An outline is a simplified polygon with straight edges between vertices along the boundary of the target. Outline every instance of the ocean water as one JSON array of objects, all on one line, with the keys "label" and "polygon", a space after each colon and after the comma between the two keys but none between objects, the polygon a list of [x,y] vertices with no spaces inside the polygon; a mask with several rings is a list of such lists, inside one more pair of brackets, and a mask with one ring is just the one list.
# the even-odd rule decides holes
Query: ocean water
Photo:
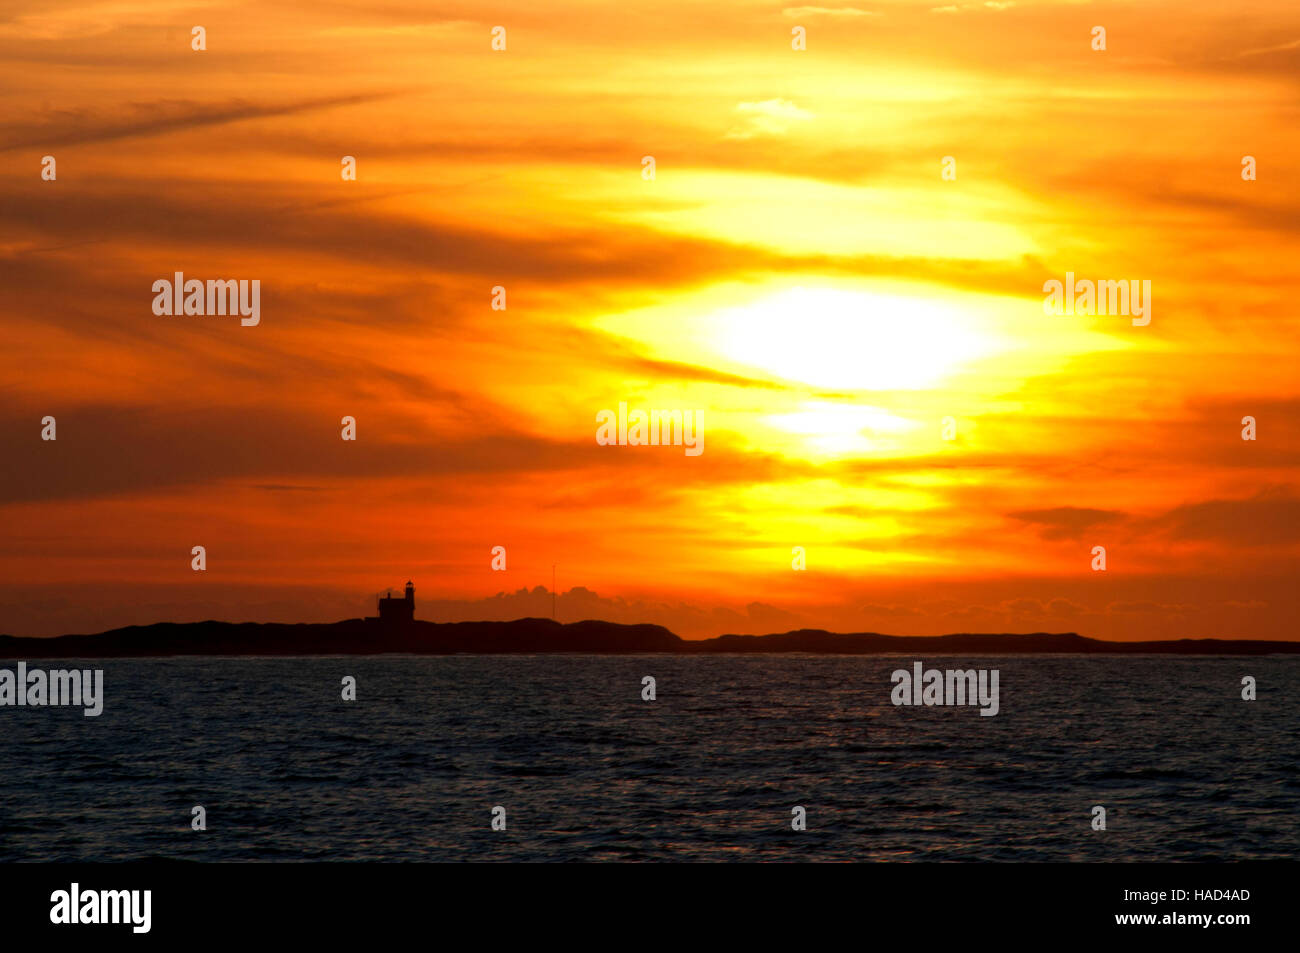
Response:
[{"label": "ocean water", "polygon": [[[105,669],[104,715],[87,719],[78,708],[0,708],[0,861],[235,860],[284,861],[681,861],[1209,861],[1300,856],[1300,741],[1296,740],[1300,658],[1134,657],[924,658],[927,667],[999,669],[1000,713],[982,718],[977,707],[894,707],[889,673],[911,668],[912,656],[500,656],[28,661],[30,667]],[[1258,700],[1240,700],[1242,675],[1258,679]],[[1107,831],[1091,830],[1092,805],[1107,807]],[[358,679],[357,701],[340,700],[344,675]],[[192,806],[206,808],[207,831],[190,830]],[[657,679],[657,700],[640,699],[645,674]],[[807,831],[790,829],[795,805],[807,809]],[[491,810],[506,807],[506,831],[491,830]]]}]

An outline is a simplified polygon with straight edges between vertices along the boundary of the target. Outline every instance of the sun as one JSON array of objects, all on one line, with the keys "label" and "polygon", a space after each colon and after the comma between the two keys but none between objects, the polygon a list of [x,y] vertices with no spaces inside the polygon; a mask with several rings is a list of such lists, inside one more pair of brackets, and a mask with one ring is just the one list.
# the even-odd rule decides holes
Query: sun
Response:
[{"label": "sun", "polygon": [[718,311],[707,321],[712,348],[728,361],[758,369],[784,379],[836,390],[913,390],[933,387],[959,368],[1002,351],[999,342],[959,308],[935,301],[898,295],[838,289],[794,287],[742,306]]}]

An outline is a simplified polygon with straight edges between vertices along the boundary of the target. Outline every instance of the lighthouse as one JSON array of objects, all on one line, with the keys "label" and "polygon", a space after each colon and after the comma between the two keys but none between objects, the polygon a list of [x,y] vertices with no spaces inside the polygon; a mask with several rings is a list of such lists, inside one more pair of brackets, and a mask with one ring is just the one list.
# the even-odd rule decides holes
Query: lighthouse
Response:
[{"label": "lighthouse", "polygon": [[408,580],[402,599],[390,594],[379,597],[378,602],[379,621],[389,624],[409,623],[413,621],[414,605],[414,587],[413,582]]}]

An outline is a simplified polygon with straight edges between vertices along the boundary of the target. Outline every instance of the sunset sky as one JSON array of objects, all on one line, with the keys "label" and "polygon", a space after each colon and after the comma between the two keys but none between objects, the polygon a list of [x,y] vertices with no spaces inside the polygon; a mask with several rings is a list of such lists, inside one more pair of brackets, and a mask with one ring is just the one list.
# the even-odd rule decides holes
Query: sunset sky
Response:
[{"label": "sunset sky", "polygon": [[[554,562],[561,618],[662,623],[685,637],[810,627],[896,633],[1075,631],[1095,638],[1296,638],[1300,452],[1300,7],[1295,3],[877,3],[818,7],[732,0],[643,3],[45,2],[0,17],[0,633],[46,636],[162,621],[328,621],[373,613],[374,592],[415,580],[418,618],[445,620],[548,615]],[[262,320],[153,314],[151,284],[178,271],[197,279],[260,279]],[[597,445],[596,415],[623,402],[633,409],[700,410],[705,449]],[[1151,281],[1152,318],[1045,314],[1043,284],[1070,271],[1080,278]],[[206,546],[208,571],[191,571],[192,546]],[[343,416],[357,418],[357,441],[340,439]],[[57,418],[57,441],[41,440],[43,416]],[[491,570],[492,547],[506,547],[507,571]],[[342,156],[356,157],[357,181],[340,177]],[[1258,440],[1241,439],[1243,416],[1257,418]],[[57,180],[41,179],[42,156],[56,157]],[[206,51],[191,50],[192,26],[206,28]],[[807,50],[791,50],[792,27],[806,28]],[[1096,545],[1107,548],[1107,571],[1090,569]],[[491,309],[493,286],[506,287],[507,310]],[[1091,49],[1093,26],[1106,27],[1106,51]],[[1256,158],[1258,181],[1242,180],[1245,155]],[[806,549],[807,571],[791,569],[794,546]]]}]

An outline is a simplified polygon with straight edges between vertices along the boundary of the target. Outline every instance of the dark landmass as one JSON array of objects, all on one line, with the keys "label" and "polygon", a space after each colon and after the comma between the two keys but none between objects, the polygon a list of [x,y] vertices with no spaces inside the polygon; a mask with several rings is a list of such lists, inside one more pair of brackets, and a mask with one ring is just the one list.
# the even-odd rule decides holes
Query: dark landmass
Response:
[{"label": "dark landmass", "polygon": [[1070,633],[996,634],[958,634],[929,637],[893,636],[874,633],[840,634],[815,629],[760,636],[729,635],[689,642],[658,625],[626,625],[593,620],[563,625],[549,619],[527,618],[509,622],[411,623],[394,625],[359,619],[327,624],[275,624],[207,622],[184,624],[166,623],[117,629],[95,635],[68,635],[52,638],[0,637],[0,658],[11,659],[177,656],[286,656],[412,654],[416,655],[534,653],[637,654],[648,653],[697,654],[738,653],[885,654],[924,655],[1113,654],[1231,655],[1300,654],[1300,642],[1213,639],[1130,642],[1107,642]]}]

